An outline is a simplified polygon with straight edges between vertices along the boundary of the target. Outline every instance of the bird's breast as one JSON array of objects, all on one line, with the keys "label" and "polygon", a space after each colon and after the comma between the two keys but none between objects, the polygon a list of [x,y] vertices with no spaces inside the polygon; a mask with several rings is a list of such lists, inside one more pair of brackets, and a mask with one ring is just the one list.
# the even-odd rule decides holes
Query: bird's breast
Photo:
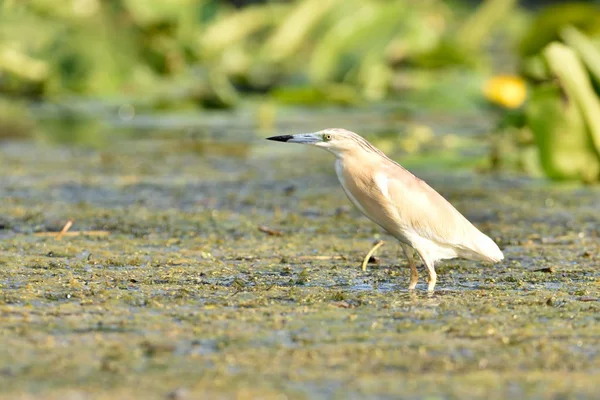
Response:
[{"label": "bird's breast", "polygon": [[336,172],[340,182],[347,196],[354,205],[367,217],[400,240],[406,242],[401,223],[400,218],[396,210],[396,206],[390,197],[389,191],[387,185],[387,178],[379,172],[375,166],[358,162],[354,163],[338,159],[335,165]]},{"label": "bird's breast", "polygon": [[344,167],[343,161],[337,158],[335,165],[335,169],[340,183],[344,191],[349,199],[353,204],[356,207],[366,216],[370,218],[368,213],[359,200],[355,197],[356,189],[355,184],[353,176],[347,176],[347,172]]}]

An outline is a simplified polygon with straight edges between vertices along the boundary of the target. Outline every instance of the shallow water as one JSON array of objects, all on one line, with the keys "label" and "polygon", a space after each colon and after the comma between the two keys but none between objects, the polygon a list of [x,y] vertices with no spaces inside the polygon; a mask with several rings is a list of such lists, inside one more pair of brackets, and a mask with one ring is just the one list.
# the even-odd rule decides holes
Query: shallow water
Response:
[{"label": "shallow water", "polygon": [[[6,399],[22,395],[49,398],[200,398],[431,398],[595,398],[600,377],[600,189],[557,185],[516,176],[480,174],[456,167],[456,158],[469,165],[480,163],[486,144],[475,135],[469,146],[446,147],[444,139],[461,130],[464,119],[431,124],[434,137],[411,154],[405,146],[392,147],[384,131],[412,132],[424,124],[416,115],[398,122],[406,127],[399,129],[382,114],[320,113],[301,111],[264,128],[258,121],[248,129],[252,116],[232,118],[216,115],[201,129],[195,124],[146,131],[108,125],[98,131],[101,137],[109,126],[113,136],[100,145],[56,145],[41,141],[7,141],[0,144],[0,288],[0,386]],[[407,292],[408,269],[399,246],[349,205],[335,177],[331,155],[316,149],[261,141],[263,137],[277,131],[316,130],[327,121],[332,125],[359,126],[370,134],[383,133],[375,142],[437,189],[503,249],[507,260],[493,266],[458,260],[439,263],[437,292],[427,295],[424,269],[416,293]],[[366,272],[359,270],[362,258],[377,239],[387,240]],[[54,234],[69,220],[75,221],[69,232],[84,232],[57,240]],[[261,225],[282,233],[273,237],[257,228]],[[189,130],[206,133],[190,137]]]}]

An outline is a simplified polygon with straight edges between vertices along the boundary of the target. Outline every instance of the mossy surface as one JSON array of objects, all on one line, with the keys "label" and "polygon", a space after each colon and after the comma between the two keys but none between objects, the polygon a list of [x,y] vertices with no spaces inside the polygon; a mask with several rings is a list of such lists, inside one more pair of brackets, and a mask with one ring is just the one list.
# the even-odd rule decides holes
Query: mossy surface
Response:
[{"label": "mossy surface", "polygon": [[[204,144],[200,149],[170,141],[123,141],[95,151],[22,142],[5,142],[0,145],[0,377],[1,399],[23,395],[42,398],[260,398],[475,398],[596,398],[600,379],[600,191],[595,188],[552,186],[536,181],[420,167],[427,163],[413,163],[416,171],[504,249],[506,261],[492,266],[454,259],[438,264],[438,286],[433,296],[425,293],[425,269],[419,268],[422,280],[414,293],[407,292],[408,268],[399,246],[350,206],[335,177],[332,157],[321,150],[254,140],[252,145]],[[361,260],[377,238],[387,242],[376,254],[380,261],[361,272]],[[59,231],[68,220],[74,220],[71,232],[84,231],[80,236],[65,236],[59,240],[42,232]],[[273,236],[258,229],[262,225],[282,233]]]}]

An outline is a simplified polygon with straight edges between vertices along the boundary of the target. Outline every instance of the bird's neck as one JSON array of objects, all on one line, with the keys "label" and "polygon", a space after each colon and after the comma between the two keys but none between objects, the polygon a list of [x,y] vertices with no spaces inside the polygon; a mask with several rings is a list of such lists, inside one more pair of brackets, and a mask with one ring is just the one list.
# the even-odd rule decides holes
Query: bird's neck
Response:
[{"label": "bird's neck", "polygon": [[348,152],[344,150],[339,149],[327,148],[325,149],[332,154],[339,160],[343,160],[346,156]]},{"label": "bird's neck", "polygon": [[368,159],[370,151],[367,150],[361,147],[356,148],[326,148],[327,151],[334,155],[337,159],[342,160],[350,159],[363,160]]}]

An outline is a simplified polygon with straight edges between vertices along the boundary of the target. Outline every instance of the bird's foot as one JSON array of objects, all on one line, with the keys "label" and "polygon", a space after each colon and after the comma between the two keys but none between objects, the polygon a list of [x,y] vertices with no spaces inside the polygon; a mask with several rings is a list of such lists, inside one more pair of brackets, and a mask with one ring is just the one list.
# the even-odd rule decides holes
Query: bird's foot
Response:
[{"label": "bird's foot", "polygon": [[415,264],[411,257],[410,259],[409,257],[410,275],[409,290],[414,290],[418,282],[418,272]]},{"label": "bird's foot", "polygon": [[430,271],[428,283],[428,292],[433,292],[437,281],[437,275],[434,271]]},{"label": "bird's foot", "polygon": [[410,280],[408,288],[409,290],[413,290],[415,289],[418,282],[418,276],[415,272],[415,274],[411,274]]}]

